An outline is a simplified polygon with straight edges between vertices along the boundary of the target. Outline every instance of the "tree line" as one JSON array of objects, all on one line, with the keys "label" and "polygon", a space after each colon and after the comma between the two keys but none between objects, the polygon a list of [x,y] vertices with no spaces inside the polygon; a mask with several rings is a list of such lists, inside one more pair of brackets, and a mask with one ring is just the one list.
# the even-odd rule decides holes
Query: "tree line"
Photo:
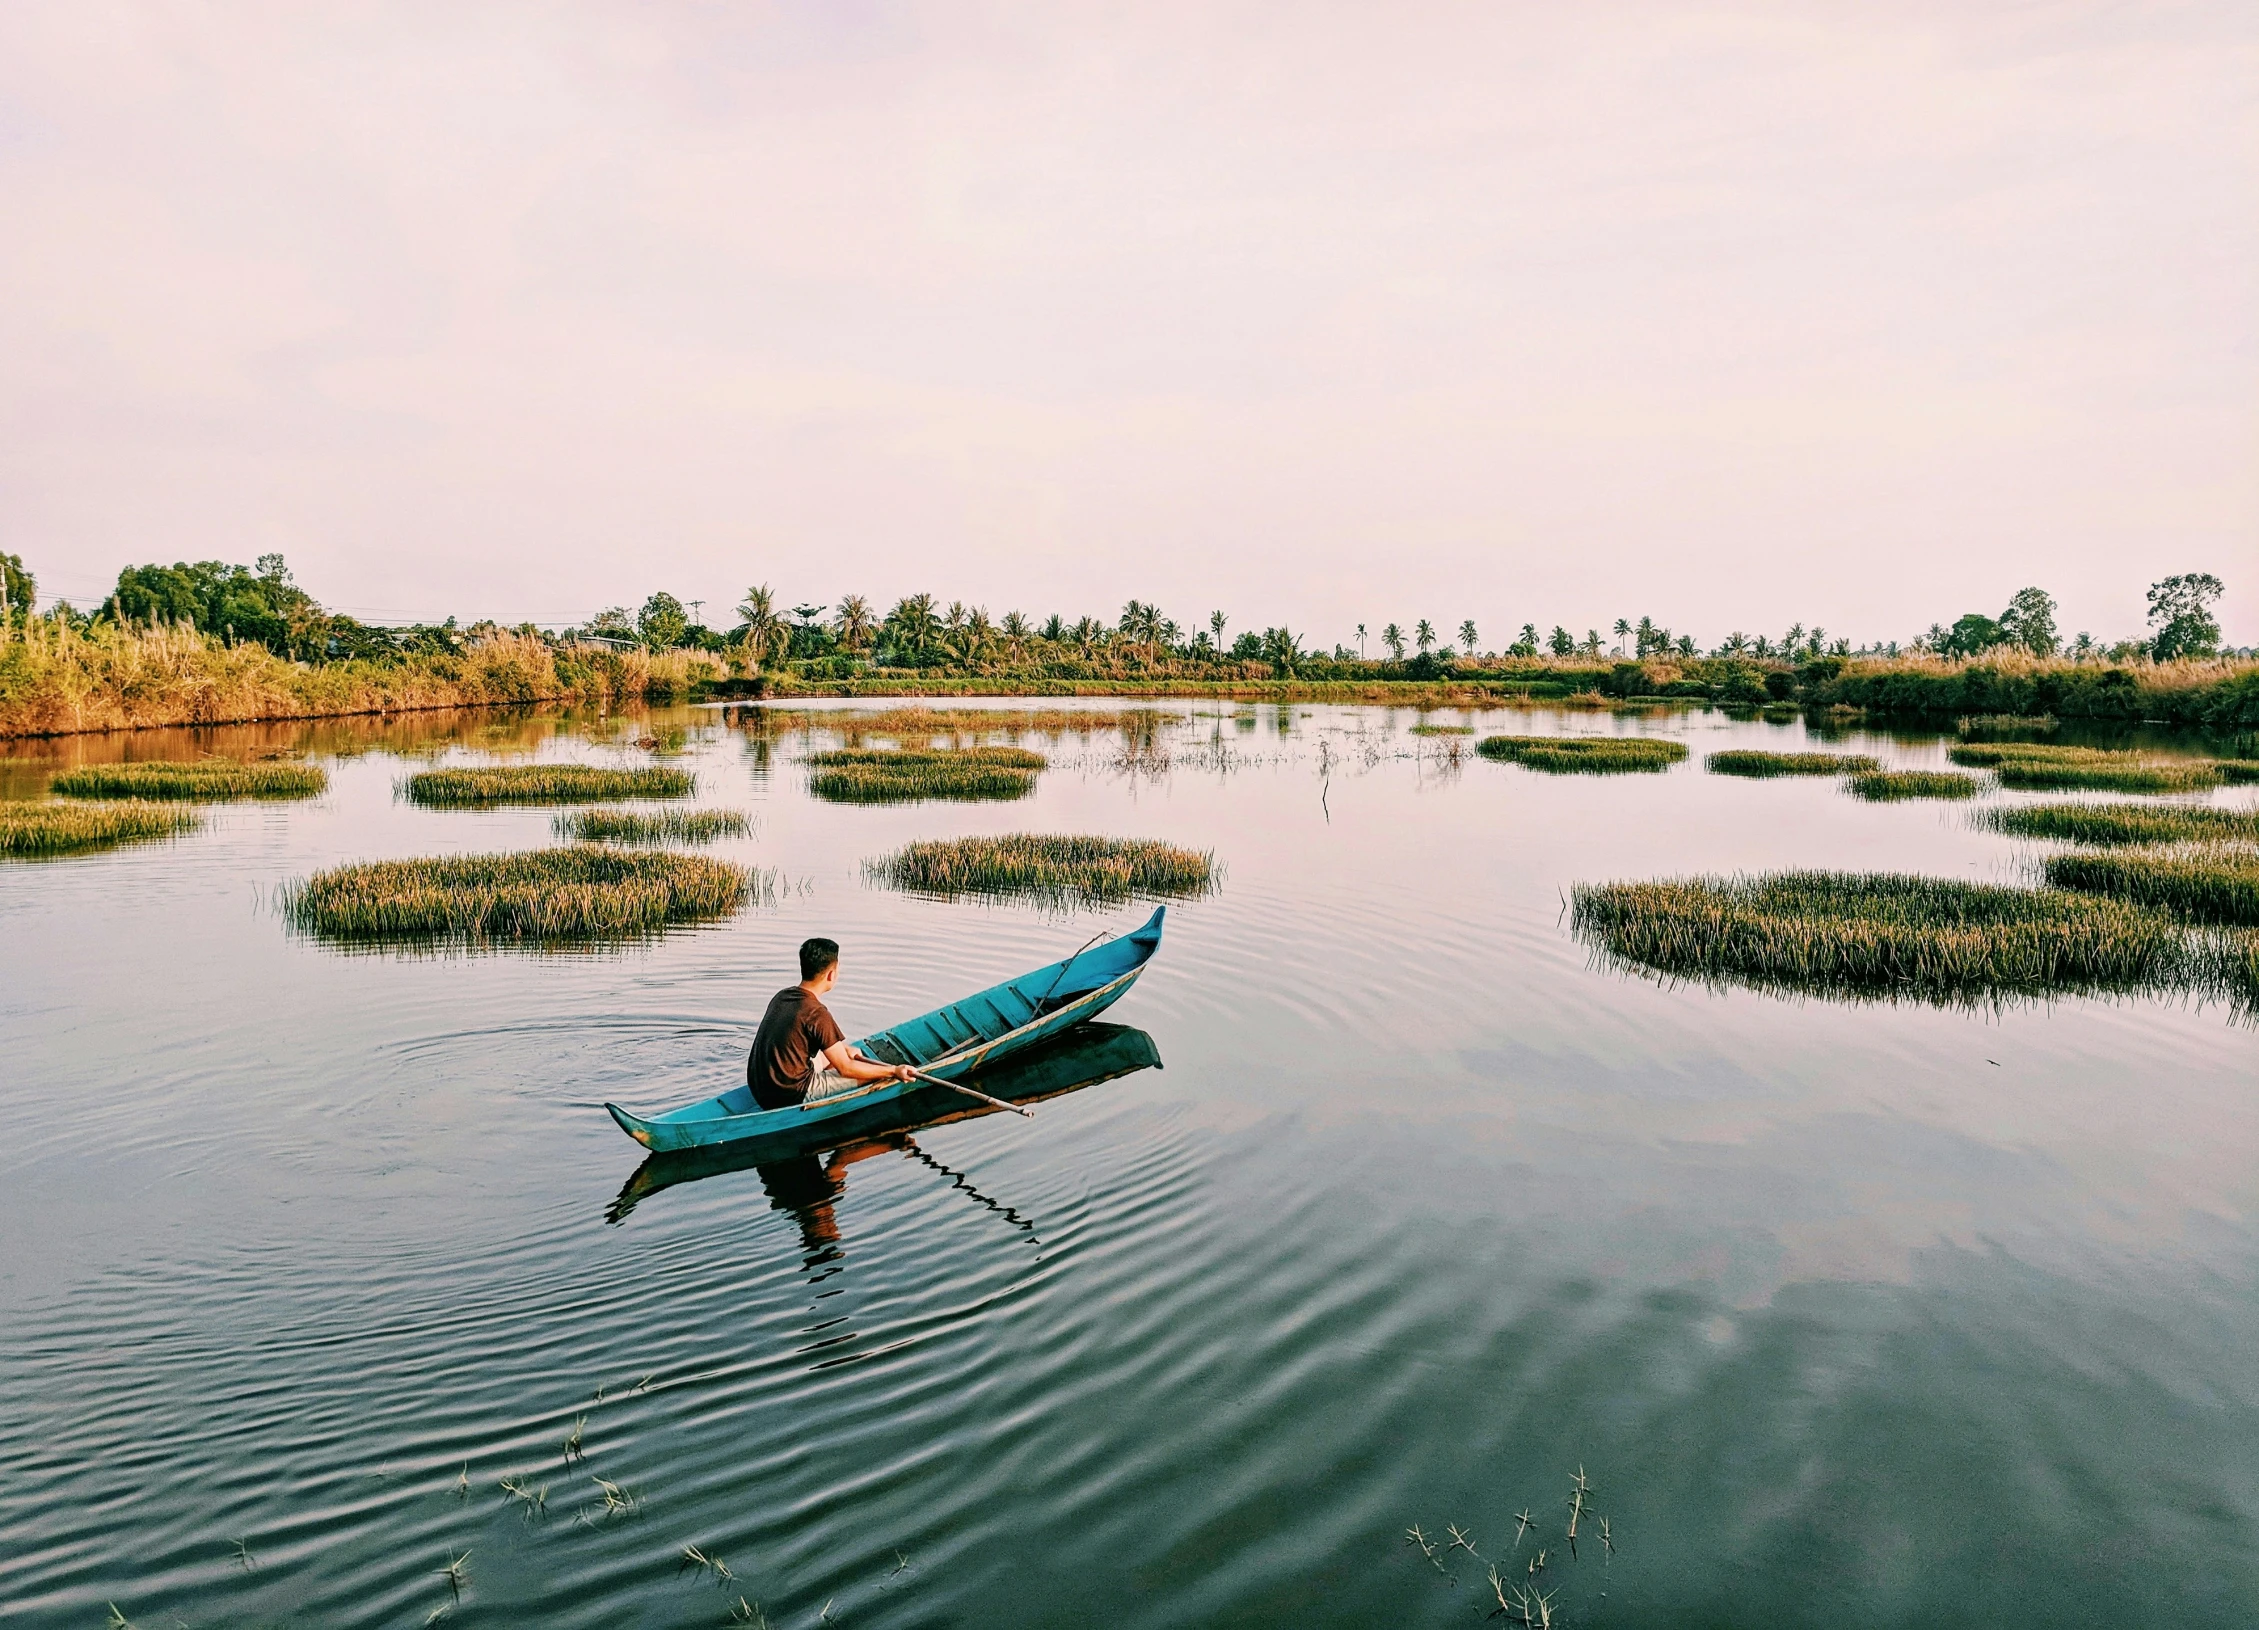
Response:
[{"label": "tree line", "polygon": [[[2226,591],[2216,575],[2187,572],[2149,586],[2147,636],[2101,645],[2084,631],[2066,641],[2058,630],[2055,599],[2038,586],[2018,590],[1998,615],[1968,612],[1905,643],[1855,645],[1817,625],[1792,624],[1778,636],[1734,631],[1709,649],[1647,616],[1615,618],[1609,631],[1524,623],[1500,649],[1485,652],[1476,622],[1423,618],[1381,624],[1376,659],[1366,623],[1326,653],[1283,624],[1237,630],[1221,609],[1188,626],[1165,614],[1157,604],[1133,599],[1113,618],[1053,614],[1037,622],[1016,609],[993,619],[986,608],[921,593],[902,596],[883,612],[866,595],[846,594],[835,604],[781,604],[768,584],[749,587],[727,629],[707,627],[672,593],[655,592],[635,611],[616,606],[554,636],[525,624],[507,632],[666,650],[692,648],[733,656],[751,670],[796,662],[850,671],[862,667],[995,669],[1070,664],[1107,671],[1261,662],[1286,675],[1311,666],[1384,663],[1413,677],[1436,678],[1452,664],[1510,658],[1584,660],[1711,657],[1791,663],[1827,656],[1932,654],[1967,659],[2005,650],[2086,659],[2161,661],[2217,654],[2222,633],[2212,609]],[[214,561],[129,566],[90,618],[62,604],[48,614],[67,621],[187,625],[227,640],[256,642],[287,658],[312,662],[458,653],[483,635],[506,631],[491,622],[377,626],[326,610],[295,582],[281,554],[266,554],[249,567]],[[0,553],[0,600],[10,618],[28,618],[36,607],[36,580],[17,555]]]}]

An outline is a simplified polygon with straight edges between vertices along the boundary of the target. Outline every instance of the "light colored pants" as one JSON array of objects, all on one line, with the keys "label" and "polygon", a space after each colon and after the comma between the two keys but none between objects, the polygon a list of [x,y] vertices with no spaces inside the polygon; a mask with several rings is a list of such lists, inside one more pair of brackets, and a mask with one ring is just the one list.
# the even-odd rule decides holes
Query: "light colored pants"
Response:
[{"label": "light colored pants", "polygon": [[854,1090],[866,1084],[841,1074],[827,1065],[820,1065],[811,1076],[804,1101],[813,1102]]}]

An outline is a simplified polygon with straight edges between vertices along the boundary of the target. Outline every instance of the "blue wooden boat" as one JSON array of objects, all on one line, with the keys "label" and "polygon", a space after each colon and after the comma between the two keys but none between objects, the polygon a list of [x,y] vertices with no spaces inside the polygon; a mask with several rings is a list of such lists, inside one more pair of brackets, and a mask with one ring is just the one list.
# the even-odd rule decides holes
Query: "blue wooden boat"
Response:
[{"label": "blue wooden boat", "polygon": [[[1104,1011],[1129,990],[1159,948],[1166,907],[1161,907],[1140,928],[855,1042],[865,1056],[883,1063],[915,1065],[928,1075],[950,1082],[1051,1039]],[[700,1148],[810,1129],[828,1118],[849,1116],[910,1093],[947,1091],[930,1083],[881,1081],[784,1109],[761,1110],[745,1086],[644,1119],[610,1102],[604,1106],[628,1136],[655,1153]]]},{"label": "blue wooden boat", "polygon": [[[1005,1112],[940,1086],[920,1083],[902,1095],[849,1113],[811,1121],[803,1115],[771,1134],[702,1147],[647,1155],[604,1213],[608,1223],[621,1223],[639,1203],[670,1187],[749,1169],[776,1169],[826,1154],[846,1163],[883,1152],[915,1150],[915,1134]],[[1062,1036],[973,1077],[981,1091],[1010,1105],[1039,1103],[1163,1065],[1154,1039],[1142,1030],[1100,1021],[1081,1023]]]}]

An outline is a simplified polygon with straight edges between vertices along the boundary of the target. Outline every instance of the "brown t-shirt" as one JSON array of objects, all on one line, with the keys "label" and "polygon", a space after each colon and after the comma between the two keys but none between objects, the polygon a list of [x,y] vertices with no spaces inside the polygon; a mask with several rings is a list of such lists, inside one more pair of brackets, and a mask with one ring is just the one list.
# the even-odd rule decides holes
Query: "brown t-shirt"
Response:
[{"label": "brown t-shirt", "polygon": [[794,1106],[803,1100],[814,1069],[814,1060],[823,1050],[845,1038],[823,1002],[797,984],[775,993],[768,1005],[748,1058],[747,1083],[758,1106],[769,1109]]}]

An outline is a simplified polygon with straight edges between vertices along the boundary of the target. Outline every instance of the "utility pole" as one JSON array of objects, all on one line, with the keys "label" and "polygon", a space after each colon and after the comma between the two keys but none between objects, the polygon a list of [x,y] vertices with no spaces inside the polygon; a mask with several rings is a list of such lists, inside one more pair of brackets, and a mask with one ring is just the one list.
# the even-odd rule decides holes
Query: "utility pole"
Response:
[{"label": "utility pole", "polygon": [[703,599],[695,599],[690,602],[692,610],[692,621],[695,626],[703,627],[702,614]]}]

